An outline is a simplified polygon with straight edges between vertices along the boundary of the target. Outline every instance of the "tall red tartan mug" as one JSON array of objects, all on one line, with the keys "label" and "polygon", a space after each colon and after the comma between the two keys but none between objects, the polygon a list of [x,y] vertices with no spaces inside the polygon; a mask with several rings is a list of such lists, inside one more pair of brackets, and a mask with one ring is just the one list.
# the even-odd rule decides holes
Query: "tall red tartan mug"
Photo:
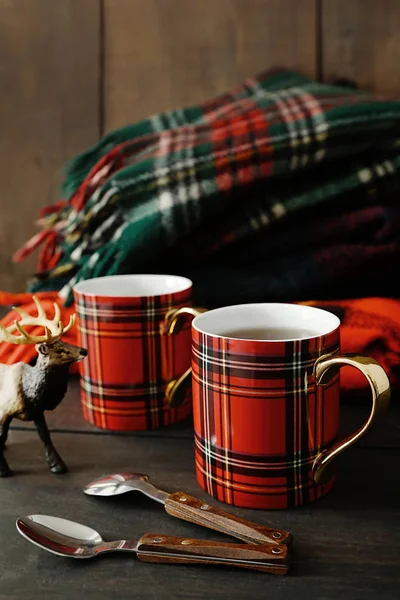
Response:
[{"label": "tall red tartan mug", "polygon": [[[340,320],[330,312],[313,307],[295,304],[263,303],[224,307],[200,314],[192,322],[192,376],[196,474],[199,484],[210,495],[225,503],[248,508],[277,509],[296,507],[320,498],[332,488],[335,479],[334,458],[362,436],[390,401],[390,383],[382,367],[373,358],[340,354]],[[345,364],[360,370],[369,382],[372,393],[372,409],[365,426],[345,440],[337,441],[339,425],[339,368]],[[166,328],[171,334],[185,313],[184,308],[169,316]],[[177,404],[172,394],[171,403]]]},{"label": "tall red tartan mug", "polygon": [[175,383],[190,367],[190,324],[186,324],[179,333],[173,336],[162,335],[161,327],[167,313],[191,303],[192,281],[183,277],[164,275],[116,275],[80,281],[73,289],[78,321],[79,344],[88,349],[88,357],[80,371],[81,401],[85,419],[99,428],[113,430],[145,430],[158,428],[176,423],[191,414],[191,396],[190,389],[181,394],[182,402],[178,408],[170,407],[166,398]]}]

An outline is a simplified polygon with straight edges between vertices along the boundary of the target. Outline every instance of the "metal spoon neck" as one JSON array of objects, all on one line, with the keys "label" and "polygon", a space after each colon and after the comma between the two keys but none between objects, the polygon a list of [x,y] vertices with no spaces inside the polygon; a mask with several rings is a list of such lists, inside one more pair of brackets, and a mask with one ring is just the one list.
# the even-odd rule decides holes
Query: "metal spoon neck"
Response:
[{"label": "metal spoon neck", "polygon": [[117,541],[104,542],[99,549],[100,552],[120,551],[133,552],[137,552],[138,541],[132,540],[115,540]]},{"label": "metal spoon neck", "polygon": [[152,499],[164,505],[167,499],[171,495],[161,490],[160,490],[150,483],[141,479],[130,484],[130,487],[137,490],[141,492]]}]

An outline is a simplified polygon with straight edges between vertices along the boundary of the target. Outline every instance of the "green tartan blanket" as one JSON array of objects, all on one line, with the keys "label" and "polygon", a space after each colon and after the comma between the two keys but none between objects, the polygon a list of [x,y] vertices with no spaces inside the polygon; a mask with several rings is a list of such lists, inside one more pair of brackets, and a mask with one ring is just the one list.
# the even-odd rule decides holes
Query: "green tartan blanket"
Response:
[{"label": "green tartan blanket", "polygon": [[[398,258],[397,200],[400,166],[400,102],[386,100],[358,90],[315,82],[297,73],[275,69],[249,79],[231,91],[199,105],[161,113],[109,133],[94,146],[68,162],[63,190],[64,200],[41,212],[41,230],[15,256],[20,261],[38,245],[43,244],[37,273],[28,286],[31,291],[58,289],[67,304],[71,301],[72,286],[81,279],[120,273],[161,272],[184,274],[194,279],[195,300],[209,306],[243,301],[286,300],[366,293],[390,293],[392,258]],[[370,277],[368,257],[379,267],[386,260],[377,277]],[[360,284],[355,286],[354,268]]]}]

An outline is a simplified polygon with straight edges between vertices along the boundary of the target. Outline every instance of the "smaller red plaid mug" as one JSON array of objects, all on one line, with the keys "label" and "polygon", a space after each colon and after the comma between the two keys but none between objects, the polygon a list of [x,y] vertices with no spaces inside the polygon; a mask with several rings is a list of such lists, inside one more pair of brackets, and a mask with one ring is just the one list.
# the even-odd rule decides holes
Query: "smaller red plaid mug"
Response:
[{"label": "smaller red plaid mug", "polygon": [[[335,479],[334,458],[362,436],[390,400],[389,381],[382,367],[372,358],[353,355],[340,355],[340,321],[334,314],[317,308],[295,304],[261,304],[222,307],[199,315],[192,322],[192,375],[196,473],[200,486],[212,496],[225,503],[248,508],[277,509],[296,507],[320,498],[332,488]],[[371,387],[373,403],[371,414],[363,427],[345,440],[337,441],[339,425],[339,368],[344,365],[356,367],[365,375]],[[166,328],[171,333],[186,310],[182,309],[169,316]]]},{"label": "smaller red plaid mug", "polygon": [[88,349],[88,359],[80,364],[81,402],[85,419],[100,428],[114,430],[141,430],[154,429],[173,424],[191,414],[191,389],[185,390],[179,408],[171,408],[167,401],[167,392],[190,367],[190,327],[187,323],[176,335],[168,337],[162,334],[161,327],[167,313],[191,303],[192,281],[183,277],[164,275],[116,275],[80,281],[73,289],[78,321],[79,344]]}]

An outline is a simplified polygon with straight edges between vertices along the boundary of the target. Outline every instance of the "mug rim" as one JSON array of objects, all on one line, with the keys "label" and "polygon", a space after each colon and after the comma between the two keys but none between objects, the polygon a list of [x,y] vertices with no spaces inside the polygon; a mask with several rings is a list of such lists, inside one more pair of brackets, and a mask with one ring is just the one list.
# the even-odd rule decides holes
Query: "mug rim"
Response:
[{"label": "mug rim", "polygon": [[[189,279],[185,277],[177,275],[161,274],[117,274],[115,275],[110,275],[81,280],[73,286],[73,292],[84,296],[93,297],[116,298],[129,298],[160,297],[166,295],[179,293],[190,290],[194,283]],[[163,280],[172,280],[176,282],[176,286],[171,289],[167,289],[167,284],[163,291],[156,290],[155,292],[148,291],[141,293],[132,291],[130,292],[118,293],[118,287],[116,290],[115,283],[120,283],[149,282],[150,279],[155,280],[159,283]],[[109,286],[109,290],[105,289],[99,289],[102,283]]]},{"label": "mug rim", "polygon": [[[200,314],[193,319],[192,326],[198,332],[209,336],[213,338],[219,338],[229,340],[233,342],[270,343],[295,342],[295,341],[316,339],[330,334],[337,330],[341,324],[340,319],[332,312],[317,307],[304,304],[290,303],[274,303],[263,302],[259,303],[253,303],[232,305],[216,308]],[[320,331],[314,335],[309,335],[286,338],[265,339],[246,337],[241,338],[228,335],[210,330],[214,327],[210,327],[208,331],[203,323],[211,319],[216,316],[217,322],[224,312],[229,312],[233,313],[239,311],[248,310],[250,314],[254,314],[254,309],[267,308],[280,311],[289,309],[292,311],[297,311],[316,315],[328,322],[332,322],[329,327]]]}]

